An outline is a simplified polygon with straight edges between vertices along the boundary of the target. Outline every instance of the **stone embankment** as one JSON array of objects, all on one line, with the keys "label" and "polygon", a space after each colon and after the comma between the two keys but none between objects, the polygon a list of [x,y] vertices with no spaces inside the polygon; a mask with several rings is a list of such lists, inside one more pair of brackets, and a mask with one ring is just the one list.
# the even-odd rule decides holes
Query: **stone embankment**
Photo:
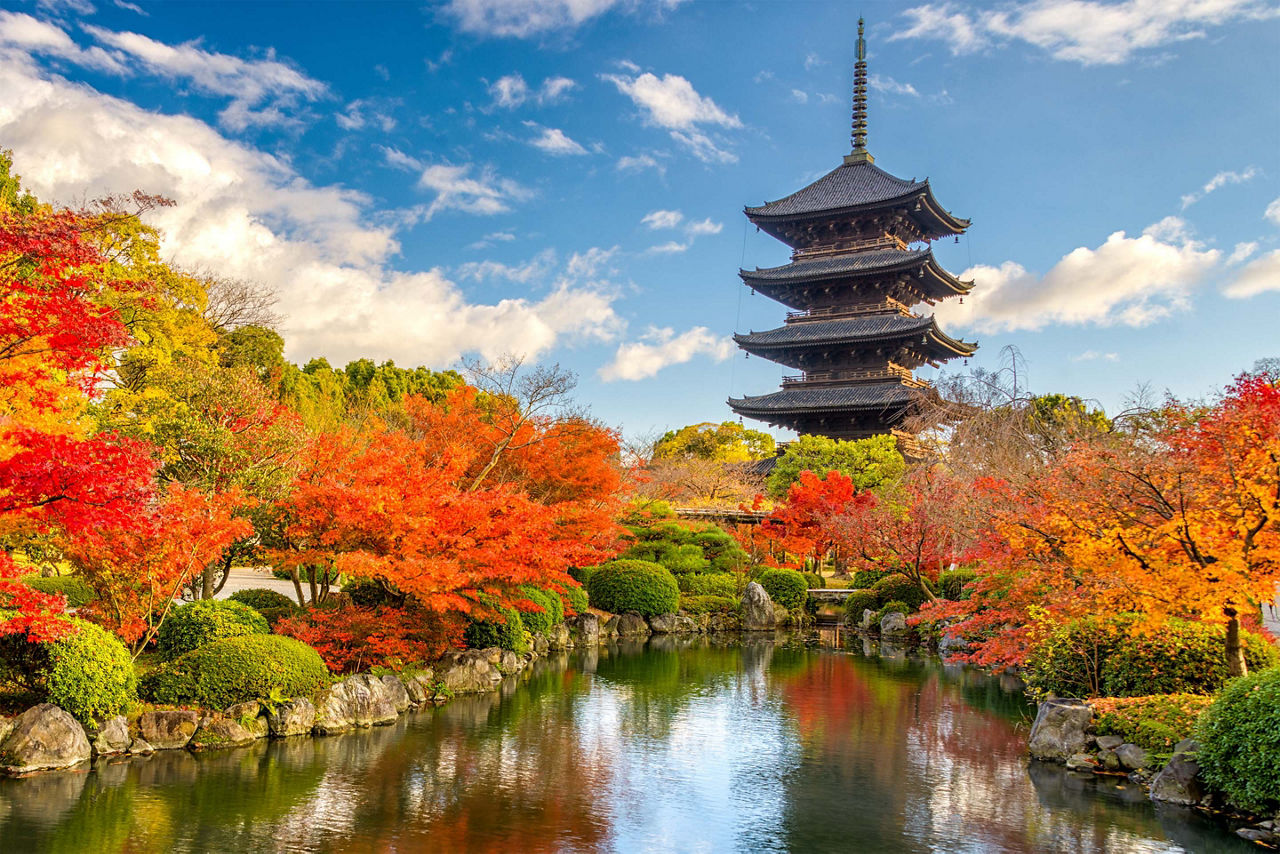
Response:
[{"label": "stone embankment", "polygon": [[[1219,809],[1224,806],[1220,796],[1206,789],[1196,760],[1199,744],[1193,739],[1182,740],[1174,746],[1172,755],[1163,766],[1143,747],[1126,742],[1120,736],[1095,734],[1093,727],[1093,710],[1083,699],[1053,698],[1040,703],[1027,746],[1033,760],[1063,764],[1072,772],[1127,777],[1128,781],[1144,786],[1153,801],[1197,808]],[[1239,828],[1236,833],[1246,839],[1271,846],[1280,844],[1277,822],[1269,820]]]},{"label": "stone embankment", "polygon": [[19,775],[80,766],[98,757],[151,754],[159,750],[212,750],[246,745],[263,738],[332,735],[358,729],[391,724],[407,711],[445,702],[453,695],[498,691],[504,679],[518,674],[550,652],[664,635],[771,630],[785,622],[762,587],[752,582],[743,597],[743,614],[664,614],[647,619],[636,613],[600,615],[591,612],[575,616],[544,634],[533,634],[529,651],[522,654],[497,648],[451,651],[430,667],[399,674],[357,674],[340,679],[314,699],[299,696],[278,702],[250,701],[221,710],[152,709],[128,717],[120,715],[100,720],[87,728],[61,708],[45,702],[10,718],[0,717],[0,773]]}]

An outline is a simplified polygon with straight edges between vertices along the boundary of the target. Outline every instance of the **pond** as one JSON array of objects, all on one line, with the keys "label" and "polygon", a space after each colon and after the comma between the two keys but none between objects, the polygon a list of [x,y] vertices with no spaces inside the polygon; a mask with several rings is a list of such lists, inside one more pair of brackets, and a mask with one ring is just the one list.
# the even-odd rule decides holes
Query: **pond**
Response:
[{"label": "pond", "polygon": [[181,750],[97,765],[93,771],[0,781],[0,852],[457,852],[648,851],[675,852],[1230,852],[1255,850],[1221,826],[1185,810],[1152,806],[1139,787],[1117,779],[1095,782],[1050,766],[1027,763],[1024,750],[1031,709],[996,678],[936,661],[823,648],[794,641],[758,641],[728,645],[663,637],[650,642],[581,652],[543,661],[493,695],[457,698],[444,706],[404,716],[393,726],[329,738],[300,738],[196,756]]}]

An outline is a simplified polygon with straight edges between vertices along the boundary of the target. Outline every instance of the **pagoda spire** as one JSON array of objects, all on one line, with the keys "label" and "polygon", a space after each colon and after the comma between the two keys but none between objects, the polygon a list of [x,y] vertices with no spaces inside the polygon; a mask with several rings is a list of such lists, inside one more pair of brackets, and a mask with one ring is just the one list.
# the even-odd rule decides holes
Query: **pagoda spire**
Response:
[{"label": "pagoda spire", "polygon": [[856,56],[853,95],[853,112],[851,133],[852,145],[852,152],[844,158],[845,164],[850,165],[861,163],[874,163],[874,158],[866,149],[867,127],[867,78],[866,45],[864,34],[864,20],[860,17],[858,21],[858,36],[856,44]]}]

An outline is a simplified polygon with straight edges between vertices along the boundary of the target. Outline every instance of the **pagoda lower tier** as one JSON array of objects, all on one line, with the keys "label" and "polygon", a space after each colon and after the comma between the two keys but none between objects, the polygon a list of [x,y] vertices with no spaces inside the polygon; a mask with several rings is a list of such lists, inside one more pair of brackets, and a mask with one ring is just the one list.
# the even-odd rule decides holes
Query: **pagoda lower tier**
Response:
[{"label": "pagoda lower tier", "polygon": [[909,384],[902,380],[895,381],[838,385],[800,384],[771,394],[728,400],[729,405],[734,412],[742,416],[765,422],[774,427],[790,429],[802,434],[816,434],[844,440],[860,439],[893,431],[905,419],[937,396],[935,391],[921,383]]},{"label": "pagoda lower tier", "polygon": [[933,318],[893,312],[894,313],[855,313],[818,319],[794,319],[781,327],[766,331],[734,335],[735,342],[748,353],[794,368],[806,371],[834,371],[882,368],[892,363],[909,371],[927,364],[935,365],[952,358],[970,356],[976,349],[976,344],[950,338],[938,328]]}]

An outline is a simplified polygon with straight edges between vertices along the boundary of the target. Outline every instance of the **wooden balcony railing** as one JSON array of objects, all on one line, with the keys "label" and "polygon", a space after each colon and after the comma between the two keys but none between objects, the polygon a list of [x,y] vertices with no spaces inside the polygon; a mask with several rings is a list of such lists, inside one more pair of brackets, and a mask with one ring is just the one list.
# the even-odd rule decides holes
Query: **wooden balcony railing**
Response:
[{"label": "wooden balcony railing", "polygon": [[811,320],[824,320],[847,316],[871,314],[897,313],[905,316],[911,314],[910,306],[890,296],[878,302],[839,306],[822,307],[809,310],[787,312],[786,323],[801,322]]},{"label": "wooden balcony railing", "polygon": [[810,384],[818,385],[854,381],[898,380],[913,388],[926,388],[930,386],[927,381],[915,378],[910,370],[894,363],[890,363],[882,368],[852,369],[805,372],[799,375],[785,376],[782,381],[783,387]]}]

